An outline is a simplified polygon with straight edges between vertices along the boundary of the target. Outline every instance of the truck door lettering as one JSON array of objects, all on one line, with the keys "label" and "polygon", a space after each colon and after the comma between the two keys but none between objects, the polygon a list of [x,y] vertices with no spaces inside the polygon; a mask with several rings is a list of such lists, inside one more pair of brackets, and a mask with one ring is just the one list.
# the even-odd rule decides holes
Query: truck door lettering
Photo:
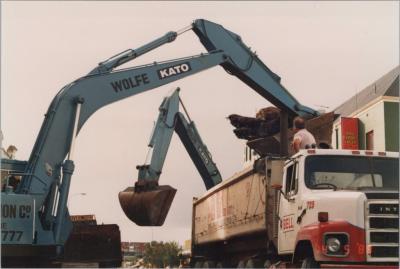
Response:
[{"label": "truck door lettering", "polygon": [[307,201],[307,209],[313,209],[315,206],[315,201]]},{"label": "truck door lettering", "polygon": [[287,232],[293,230],[294,228],[293,221],[294,215],[292,214],[293,215],[288,215],[283,217],[282,222],[282,226],[283,232]]},{"label": "truck door lettering", "polygon": [[147,74],[143,72],[143,74],[136,75],[132,77],[125,78],[120,80],[114,81],[110,83],[113,89],[116,93],[120,92],[124,90],[128,90],[145,84],[149,84],[151,82],[150,81]]}]

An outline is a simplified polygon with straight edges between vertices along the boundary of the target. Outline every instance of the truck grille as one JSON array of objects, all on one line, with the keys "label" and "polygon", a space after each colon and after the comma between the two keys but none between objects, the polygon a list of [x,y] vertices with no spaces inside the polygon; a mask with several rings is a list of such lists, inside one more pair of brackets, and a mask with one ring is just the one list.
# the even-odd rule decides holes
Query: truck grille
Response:
[{"label": "truck grille", "polygon": [[366,205],[366,234],[367,256],[367,261],[373,261],[398,262],[399,258],[399,200],[377,200],[369,200]]}]

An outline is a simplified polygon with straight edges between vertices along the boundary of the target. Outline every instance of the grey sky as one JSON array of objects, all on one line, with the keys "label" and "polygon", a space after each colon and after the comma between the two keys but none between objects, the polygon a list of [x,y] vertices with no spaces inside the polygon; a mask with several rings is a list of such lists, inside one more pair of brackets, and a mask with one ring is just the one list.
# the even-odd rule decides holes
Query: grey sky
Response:
[{"label": "grey sky", "polygon": [[[195,18],[204,18],[218,23],[241,36],[245,43],[253,49],[269,68],[281,76],[283,85],[302,103],[311,107],[326,106],[332,109],[399,64],[399,2],[391,2],[178,2],[1,2],[1,126],[4,136],[3,145],[15,144],[19,150],[16,156],[20,159],[28,159],[47,109],[52,99],[62,86],[86,74],[99,62],[128,48],[136,48],[172,30],[177,30],[189,25]],[[164,227],[150,229],[136,226],[127,219],[120,208],[117,196],[118,192],[133,184],[137,177],[136,165],[143,164],[147,151],[147,143],[163,97],[176,87],[182,87],[181,96],[187,107],[222,174],[226,178],[242,168],[244,142],[235,138],[230,123],[224,118],[232,113],[253,116],[257,110],[269,103],[239,80],[229,75],[219,66],[201,73],[103,108],[91,117],[82,130],[76,142],[75,160],[76,168],[71,187],[70,210],[72,214],[95,214],[99,222],[119,224],[123,240],[146,241],[153,239],[182,241],[190,237],[192,197],[201,195],[205,190],[201,179],[179,139],[174,135],[164,168],[160,183],[175,186],[178,191]],[[189,32],[173,42],[126,65],[131,66],[206,52],[194,34]],[[83,191],[87,196],[75,195]]]}]

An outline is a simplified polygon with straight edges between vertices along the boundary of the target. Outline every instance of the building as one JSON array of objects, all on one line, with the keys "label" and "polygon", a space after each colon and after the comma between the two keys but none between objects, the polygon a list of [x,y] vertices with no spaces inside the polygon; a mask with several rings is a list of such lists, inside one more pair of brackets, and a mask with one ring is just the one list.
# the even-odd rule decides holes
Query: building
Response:
[{"label": "building", "polygon": [[121,242],[121,249],[123,253],[124,256],[143,256],[145,251],[146,242]]},{"label": "building", "polygon": [[370,85],[352,97],[335,109],[335,113],[340,115],[335,121],[333,125],[332,142],[333,148],[340,149],[354,149],[399,152],[399,80],[400,66],[398,66]]}]

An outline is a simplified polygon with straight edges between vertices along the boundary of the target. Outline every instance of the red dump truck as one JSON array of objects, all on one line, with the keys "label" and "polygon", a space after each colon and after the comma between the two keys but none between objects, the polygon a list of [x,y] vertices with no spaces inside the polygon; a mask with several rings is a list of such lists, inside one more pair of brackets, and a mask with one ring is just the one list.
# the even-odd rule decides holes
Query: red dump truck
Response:
[{"label": "red dump truck", "polygon": [[264,268],[296,267],[307,268],[329,267],[374,268],[398,268],[399,258],[399,191],[399,153],[354,150],[310,149],[304,150],[289,158],[266,157],[259,159],[252,165],[209,190],[201,197],[195,198],[193,203],[192,242],[192,266],[206,268],[216,267],[221,268],[231,267]]}]

